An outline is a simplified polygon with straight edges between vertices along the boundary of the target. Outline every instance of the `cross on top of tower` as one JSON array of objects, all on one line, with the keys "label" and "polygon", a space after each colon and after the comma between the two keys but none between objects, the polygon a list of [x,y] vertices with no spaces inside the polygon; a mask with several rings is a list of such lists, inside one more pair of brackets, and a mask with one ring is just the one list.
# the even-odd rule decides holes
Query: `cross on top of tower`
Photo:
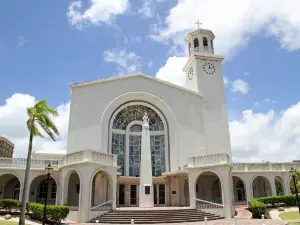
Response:
[{"label": "cross on top of tower", "polygon": [[143,65],[139,63],[135,66],[138,67],[138,72],[141,72],[141,67],[142,69]]},{"label": "cross on top of tower", "polygon": [[199,20],[198,20],[194,23],[198,25],[198,28],[199,30],[201,25],[202,27],[202,22],[201,24]]}]

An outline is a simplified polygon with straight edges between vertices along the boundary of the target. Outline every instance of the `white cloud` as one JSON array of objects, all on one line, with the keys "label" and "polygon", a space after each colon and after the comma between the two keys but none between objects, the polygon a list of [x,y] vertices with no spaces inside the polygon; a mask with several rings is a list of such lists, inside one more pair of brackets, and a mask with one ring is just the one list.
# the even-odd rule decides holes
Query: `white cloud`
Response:
[{"label": "white cloud", "polygon": [[283,1],[281,0],[242,0],[229,0],[225,1],[221,0],[181,0],[172,8],[171,8],[163,26],[157,25],[153,28],[152,38],[158,41],[164,42],[168,41],[172,46],[177,45],[182,46],[185,50],[184,36],[190,31],[196,28],[195,21],[198,20],[203,23],[203,27],[210,29],[216,34],[215,49],[218,54],[229,56],[233,54],[241,47],[247,44],[251,37],[263,31],[268,35],[276,38],[279,42],[282,48],[292,51],[300,48],[300,14],[297,12],[300,7],[300,1],[296,0]]},{"label": "white cloud", "polygon": [[164,66],[160,68],[156,74],[156,77],[163,80],[173,83],[177,85],[182,86],[184,87],[186,82],[185,78],[185,74],[182,70],[183,67],[187,60],[187,58],[185,57],[177,57],[173,56],[175,57],[169,57],[169,58]]},{"label": "white cloud", "polygon": [[18,45],[17,43],[18,47],[23,47],[27,41],[23,36],[19,36],[18,39]]},{"label": "white cloud", "polygon": [[147,64],[148,68],[151,68],[153,65],[153,61],[151,59]]},{"label": "white cloud", "polygon": [[67,12],[67,16],[71,25],[81,29],[85,25],[90,24],[97,25],[101,23],[111,24],[115,17],[119,15],[124,14],[129,7],[129,0],[115,0],[111,1],[107,0],[90,0],[90,5],[88,9],[82,10],[82,1],[74,1],[70,4]]},{"label": "white cloud", "polygon": [[232,81],[232,87],[231,91],[234,92],[239,92],[243,94],[247,94],[249,90],[249,85],[246,81],[239,79]]},{"label": "white cloud", "polygon": [[230,81],[229,81],[228,77],[224,76],[223,79],[225,87],[227,87]]},{"label": "white cloud", "polygon": [[108,50],[104,52],[104,58],[105,62],[109,62],[116,63],[117,65],[117,70],[118,74],[125,74],[137,72],[137,68],[136,66],[139,62],[140,57],[133,52],[127,52],[125,49],[121,50],[114,49],[112,50]]},{"label": "white cloud", "polygon": [[[16,93],[6,100],[6,103],[0,107],[0,136],[5,136],[15,144],[15,148],[14,157],[25,157],[27,153],[29,134],[26,126],[27,116],[26,112],[26,108],[31,107],[35,104],[36,100],[33,96],[25,94]],[[66,145],[68,125],[69,112],[70,108],[70,103],[66,103],[59,106],[57,108],[59,116],[52,119],[57,126],[60,132],[60,136],[58,140],[54,142],[48,139],[34,138],[34,142],[33,147],[34,150],[41,149],[66,149]]]},{"label": "white cloud", "polygon": [[271,110],[266,113],[256,113],[251,110],[245,110],[241,119],[232,121],[229,123],[232,148],[232,153],[235,160],[250,161],[260,161],[264,160],[271,161],[289,161],[300,158],[299,146],[300,144],[300,102],[278,114]]}]

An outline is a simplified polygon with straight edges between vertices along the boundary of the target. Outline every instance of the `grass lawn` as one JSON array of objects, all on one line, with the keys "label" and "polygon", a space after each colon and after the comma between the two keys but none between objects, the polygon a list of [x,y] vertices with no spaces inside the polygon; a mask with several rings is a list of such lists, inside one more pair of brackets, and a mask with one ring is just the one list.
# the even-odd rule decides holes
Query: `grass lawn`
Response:
[{"label": "grass lawn", "polygon": [[288,222],[288,225],[300,225],[300,223],[296,222]]},{"label": "grass lawn", "polygon": [[[300,219],[300,215],[298,211],[292,211],[288,212],[283,212],[278,215],[282,218],[280,219],[287,220],[293,220]],[[298,224],[300,224],[299,222]]]}]

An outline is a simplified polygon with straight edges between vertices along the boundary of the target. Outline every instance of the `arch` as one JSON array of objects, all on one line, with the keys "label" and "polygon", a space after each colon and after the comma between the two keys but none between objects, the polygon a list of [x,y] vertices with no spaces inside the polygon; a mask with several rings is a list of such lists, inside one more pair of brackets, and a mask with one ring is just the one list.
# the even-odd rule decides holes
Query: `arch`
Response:
[{"label": "arch", "polygon": [[[221,178],[217,172],[209,170],[204,170],[206,171],[201,171],[196,177],[194,185],[195,185],[195,194],[196,198],[204,200],[221,204],[223,204],[224,200],[223,186],[223,182]],[[202,181],[198,180],[203,176]]]},{"label": "arch", "polygon": [[11,172],[7,172],[7,173],[1,175],[0,184],[0,199],[14,199],[19,200],[21,196],[20,197],[20,193],[22,186],[21,180],[17,174]]},{"label": "arch", "polygon": [[236,202],[243,202],[247,200],[246,192],[245,187],[245,183],[241,178],[237,176],[233,176],[232,178],[233,184],[234,200]]},{"label": "arch", "polygon": [[97,169],[93,174],[91,177],[91,181],[90,186],[92,188],[91,193],[91,207],[101,204],[108,201],[113,200],[113,190],[112,186],[113,184],[113,180],[109,172],[108,172],[104,169]]},{"label": "arch", "polygon": [[48,195],[47,196],[48,200],[48,204],[53,205],[57,203],[58,194],[57,196],[58,185],[59,185],[56,178],[50,174],[48,186],[47,183],[47,175],[45,174],[40,174],[36,176],[31,180],[31,182],[29,192],[29,201],[34,202],[40,203],[44,203],[46,195],[47,190],[48,191]]},{"label": "arch", "polygon": [[271,184],[268,178],[264,177],[266,176],[256,175],[258,176],[254,176],[251,183],[253,195],[254,198],[264,197],[266,196],[270,196],[272,195]]},{"label": "arch", "polygon": [[[169,132],[167,120],[161,111],[151,104],[139,101],[131,101],[120,106],[115,110],[110,119],[109,126],[109,150],[116,149],[116,152],[111,152],[114,154],[118,154],[118,165],[121,167],[122,175],[139,176],[139,172],[141,140],[141,136],[129,135],[129,129],[131,125],[141,122],[143,116],[143,112],[147,110],[150,121],[151,147],[152,155],[158,151],[152,151],[152,147],[157,148],[161,151],[157,156],[158,157],[152,156],[153,163],[152,170],[152,176],[161,176],[161,173],[169,170],[169,156],[170,152],[169,143]],[[133,163],[129,165],[130,157]],[[153,146],[156,142],[158,145]],[[130,155],[131,151],[135,152]]]},{"label": "arch", "polygon": [[[172,153],[169,153],[173,163],[176,165],[179,160],[179,155],[177,141],[177,121],[171,109],[163,100],[156,96],[148,93],[142,92],[130,92],[121,95],[112,100],[107,106],[104,111],[101,118],[101,136],[100,140],[101,146],[99,146],[99,149],[108,149],[110,152],[110,142],[111,138],[109,134],[110,134],[110,121],[111,117],[116,110],[122,105],[129,102],[134,100],[148,103],[156,106],[156,107],[164,116],[168,126],[168,148],[166,145],[166,149],[172,149]],[[166,166],[166,171],[170,171],[168,163]]]},{"label": "arch", "polygon": [[282,196],[284,195],[283,186],[283,181],[282,177],[278,176],[277,176],[273,179],[275,180],[276,194],[278,196]]},{"label": "arch", "polygon": [[64,179],[64,193],[65,193],[63,201],[65,205],[71,206],[73,209],[77,207],[77,211],[80,205],[81,199],[81,191],[82,187],[81,176],[80,172],[75,168],[73,168],[73,167],[69,169]]},{"label": "arch", "polygon": [[204,47],[208,47],[208,41],[207,37],[203,37],[203,45]]},{"label": "arch", "polygon": [[194,41],[194,49],[195,51],[199,51],[199,42],[198,38],[194,38],[193,43]]}]

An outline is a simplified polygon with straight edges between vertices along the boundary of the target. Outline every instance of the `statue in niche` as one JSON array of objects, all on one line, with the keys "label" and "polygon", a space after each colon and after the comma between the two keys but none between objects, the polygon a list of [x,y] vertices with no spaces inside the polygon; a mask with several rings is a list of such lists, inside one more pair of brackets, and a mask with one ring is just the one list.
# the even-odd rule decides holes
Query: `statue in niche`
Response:
[{"label": "statue in niche", "polygon": [[143,117],[143,126],[145,126],[149,127],[149,118],[147,113],[146,111]]}]

